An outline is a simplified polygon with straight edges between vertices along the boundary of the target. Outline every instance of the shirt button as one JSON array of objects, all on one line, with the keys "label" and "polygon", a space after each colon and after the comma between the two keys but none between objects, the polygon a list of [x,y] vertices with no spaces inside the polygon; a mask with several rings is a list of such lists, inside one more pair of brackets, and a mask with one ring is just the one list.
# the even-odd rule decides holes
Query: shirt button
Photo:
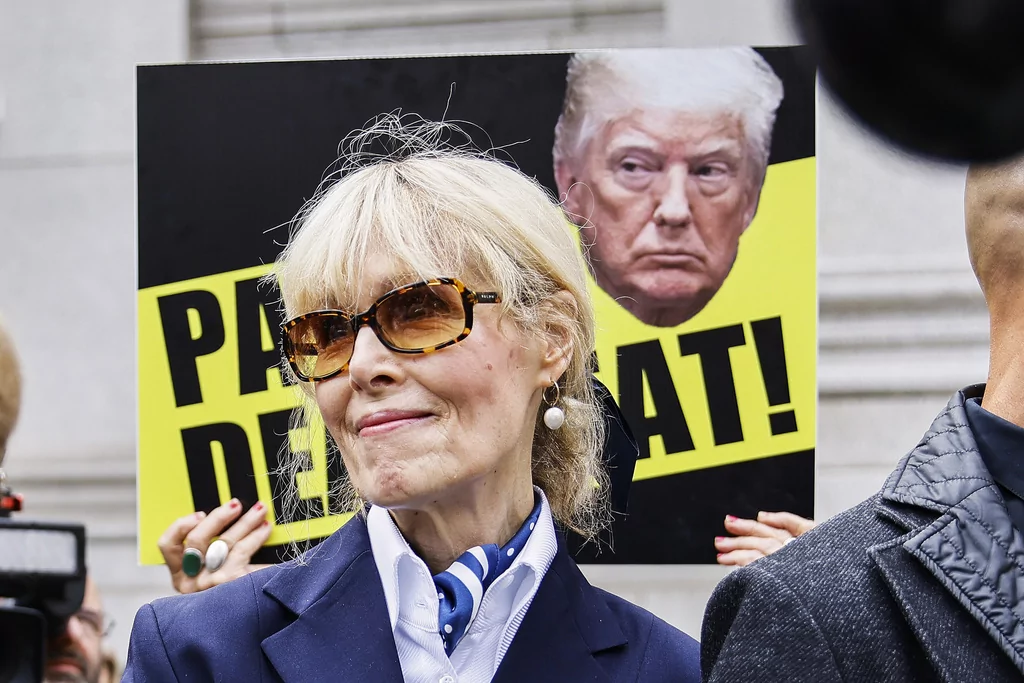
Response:
[{"label": "shirt button", "polygon": [[439,679],[439,683],[455,683],[455,681],[453,677],[449,675],[444,675]]}]

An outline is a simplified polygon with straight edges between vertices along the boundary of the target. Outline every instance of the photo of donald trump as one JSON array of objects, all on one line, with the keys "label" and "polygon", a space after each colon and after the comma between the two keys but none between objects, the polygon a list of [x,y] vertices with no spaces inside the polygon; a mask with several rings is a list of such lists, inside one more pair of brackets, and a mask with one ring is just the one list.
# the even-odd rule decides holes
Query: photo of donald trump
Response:
[{"label": "photo of donald trump", "polygon": [[566,213],[579,228],[588,263],[597,284],[641,322],[658,327],[673,327],[689,320],[702,311],[724,283],[737,257],[740,239],[755,216],[767,168],[776,113],[783,97],[783,83],[763,58],[750,47],[673,50],[580,51],[568,64],[565,100],[556,126],[553,156],[556,185]]}]

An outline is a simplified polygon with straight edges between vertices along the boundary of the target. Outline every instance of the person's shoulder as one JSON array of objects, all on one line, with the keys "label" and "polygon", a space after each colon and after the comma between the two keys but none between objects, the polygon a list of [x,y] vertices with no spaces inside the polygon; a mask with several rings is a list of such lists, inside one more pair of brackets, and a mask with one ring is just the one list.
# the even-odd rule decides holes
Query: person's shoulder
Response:
[{"label": "person's shoulder", "polygon": [[677,640],[681,643],[697,643],[694,639],[684,632],[669,624],[646,609],[631,602],[619,596],[594,586],[594,590],[602,597],[607,605],[618,618],[624,631],[628,631],[625,635],[633,642],[644,639],[647,634],[658,634]]},{"label": "person's shoulder", "polygon": [[[881,492],[812,529],[774,553],[729,573],[715,588],[705,610],[701,638],[704,675],[708,682],[740,680],[754,666],[759,667],[759,681],[806,680],[837,681],[854,669],[871,679],[884,675],[879,654],[884,647],[898,663],[913,646],[902,614],[894,602],[888,578],[878,565],[877,552],[898,543],[926,517],[908,517],[904,510],[899,514]],[[774,652],[800,652],[800,657],[777,658]]]},{"label": "person's shoulder", "polygon": [[880,494],[876,494],[861,503],[831,518],[774,553],[731,572],[715,588],[708,605],[709,612],[738,601],[756,602],[768,611],[775,609],[788,613],[795,611],[828,622],[840,606],[861,604],[876,592],[877,574],[869,549],[897,538],[906,532],[879,515]]},{"label": "person's shoulder", "polygon": [[631,645],[637,646],[638,664],[641,675],[640,680],[662,680],[657,676],[667,676],[666,680],[698,683],[700,679],[699,661],[700,655],[700,645],[694,638],[645,609],[603,589],[594,588],[617,618],[626,638]]},{"label": "person's shoulder", "polygon": [[275,566],[255,572],[198,593],[162,597],[144,605],[137,612],[132,629],[124,681],[170,681],[194,676],[203,679],[214,676],[215,672],[235,671],[241,679],[249,680],[258,675],[260,642],[273,627],[275,620],[271,612],[277,604],[263,595],[262,586],[281,570]]},{"label": "person's shoulder", "polygon": [[763,572],[784,580],[791,579],[802,583],[810,571],[825,577],[836,576],[831,570],[840,570],[844,573],[868,567],[871,563],[868,551],[871,547],[892,540],[905,532],[879,515],[881,494],[876,494],[859,504],[823,522],[776,552],[733,572],[742,575]]},{"label": "person's shoulder", "polygon": [[[161,597],[151,602],[149,606],[162,638],[167,641],[200,637],[208,638],[222,632],[234,635],[256,626],[261,608],[270,599],[263,595],[262,587],[282,570],[282,566],[273,566],[243,576],[228,582],[197,593]],[[203,624],[203,629],[197,629],[197,624]]]}]

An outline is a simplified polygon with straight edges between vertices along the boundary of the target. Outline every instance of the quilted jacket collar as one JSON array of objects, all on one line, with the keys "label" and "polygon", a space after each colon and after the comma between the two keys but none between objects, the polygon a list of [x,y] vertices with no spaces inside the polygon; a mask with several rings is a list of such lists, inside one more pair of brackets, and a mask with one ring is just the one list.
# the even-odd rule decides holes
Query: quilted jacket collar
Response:
[{"label": "quilted jacket collar", "polygon": [[[1024,538],[1011,522],[1001,494],[985,467],[967,419],[965,401],[983,394],[985,385],[974,385],[957,392],[915,449],[905,457],[887,481],[881,493],[883,501],[938,512],[938,517],[907,535],[902,547],[921,562],[982,625],[1020,669],[1024,672]],[[906,518],[921,519],[918,514]]]}]

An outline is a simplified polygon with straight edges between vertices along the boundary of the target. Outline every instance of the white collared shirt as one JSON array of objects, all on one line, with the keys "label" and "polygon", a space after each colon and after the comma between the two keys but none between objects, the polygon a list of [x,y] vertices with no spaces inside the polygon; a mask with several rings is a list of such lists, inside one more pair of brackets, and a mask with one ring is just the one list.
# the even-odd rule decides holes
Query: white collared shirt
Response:
[{"label": "white collared shirt", "polygon": [[380,576],[405,683],[486,683],[491,681],[511,643],[556,553],[557,541],[549,505],[541,489],[534,487],[541,499],[541,510],[538,521],[523,550],[505,573],[496,578],[485,594],[477,615],[450,658],[446,655],[439,631],[439,606],[438,591],[427,566],[411,549],[386,509],[374,506],[368,511],[367,524],[372,552]]}]

